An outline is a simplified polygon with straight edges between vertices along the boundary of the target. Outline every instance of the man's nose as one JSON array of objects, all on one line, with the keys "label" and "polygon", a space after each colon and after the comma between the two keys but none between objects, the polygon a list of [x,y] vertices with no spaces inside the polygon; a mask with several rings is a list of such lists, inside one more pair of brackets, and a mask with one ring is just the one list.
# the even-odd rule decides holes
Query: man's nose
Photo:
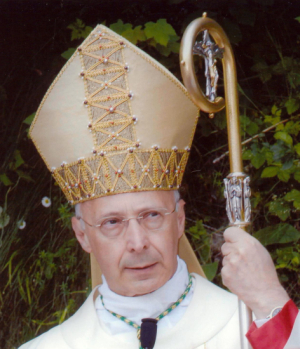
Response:
[{"label": "man's nose", "polygon": [[149,239],[147,232],[140,223],[138,219],[129,219],[127,222],[127,227],[125,235],[127,240],[127,249],[131,252],[135,252],[139,253],[148,248],[150,244]]}]

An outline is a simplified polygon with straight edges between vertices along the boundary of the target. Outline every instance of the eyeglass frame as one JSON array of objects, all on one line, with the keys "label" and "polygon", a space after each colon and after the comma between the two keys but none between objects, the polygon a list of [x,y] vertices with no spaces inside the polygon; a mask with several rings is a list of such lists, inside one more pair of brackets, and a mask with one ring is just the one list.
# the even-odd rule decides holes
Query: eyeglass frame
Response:
[{"label": "eyeglass frame", "polygon": [[[137,217],[129,217],[121,220],[123,221],[121,222],[127,222],[122,231],[119,236],[125,231],[125,226],[127,229],[129,222],[128,224],[129,220],[136,219],[138,222],[138,220],[144,218],[139,216],[143,213],[145,213],[151,211],[152,209],[148,209],[150,210],[143,211],[139,213]],[[94,225],[90,224],[83,219],[82,217],[78,216],[76,216],[76,219],[81,220],[86,224],[91,227],[93,228],[101,228],[102,224],[106,219],[111,218],[116,218],[112,216],[107,216],[100,219],[104,221],[100,224]],[[163,215],[165,216],[170,215],[175,212],[178,212],[178,208],[177,206],[180,199],[175,202],[175,206],[173,210],[171,212],[167,212]],[[155,231],[160,229],[162,228],[157,228],[159,229],[151,229],[151,231]],[[123,216],[119,216],[119,218],[125,218]],[[168,210],[166,208],[162,208],[160,209],[164,209]],[[102,231],[99,229],[100,233]],[[152,210],[156,211],[155,210],[155,209]]]}]

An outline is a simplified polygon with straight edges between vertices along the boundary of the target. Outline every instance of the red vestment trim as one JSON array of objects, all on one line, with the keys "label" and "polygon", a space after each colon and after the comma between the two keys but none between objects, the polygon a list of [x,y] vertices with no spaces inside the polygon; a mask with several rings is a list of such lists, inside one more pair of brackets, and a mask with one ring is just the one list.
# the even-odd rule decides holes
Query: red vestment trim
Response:
[{"label": "red vestment trim", "polygon": [[281,312],[262,326],[258,328],[254,322],[252,323],[248,332],[246,336],[254,349],[283,349],[287,342],[291,334],[293,327],[296,318],[299,313],[298,309],[292,300],[291,300],[286,303]]}]

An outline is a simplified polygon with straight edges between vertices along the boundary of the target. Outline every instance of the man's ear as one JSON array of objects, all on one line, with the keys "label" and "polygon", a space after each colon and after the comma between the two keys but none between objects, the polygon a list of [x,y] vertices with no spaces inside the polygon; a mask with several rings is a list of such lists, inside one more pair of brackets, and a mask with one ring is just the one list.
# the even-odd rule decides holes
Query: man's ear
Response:
[{"label": "man's ear", "polygon": [[178,232],[178,240],[183,235],[185,227],[185,213],[184,209],[185,201],[181,199],[180,199],[177,205],[177,214]]},{"label": "man's ear", "polygon": [[92,251],[90,243],[87,235],[84,228],[83,230],[83,227],[81,221],[74,216],[71,220],[73,231],[74,229],[75,235],[81,246],[87,253],[91,253]]}]

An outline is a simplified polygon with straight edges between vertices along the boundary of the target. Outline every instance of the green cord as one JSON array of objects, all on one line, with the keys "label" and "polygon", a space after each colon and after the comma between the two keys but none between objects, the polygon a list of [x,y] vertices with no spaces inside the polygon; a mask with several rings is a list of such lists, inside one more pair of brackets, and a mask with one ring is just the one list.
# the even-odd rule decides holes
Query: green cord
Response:
[{"label": "green cord", "polygon": [[[158,321],[167,315],[173,310],[183,301],[190,290],[190,289],[192,285],[192,276],[193,275],[189,274],[189,282],[185,290],[178,300],[174,303],[168,308],[166,310],[156,317],[157,322]],[[103,306],[107,311],[117,318],[129,325],[137,329],[137,338],[140,339],[140,331],[141,327],[133,321],[130,320],[124,316],[122,316],[106,308],[103,299],[103,297],[100,293],[100,298]],[[143,349],[140,345],[139,349]]]}]

